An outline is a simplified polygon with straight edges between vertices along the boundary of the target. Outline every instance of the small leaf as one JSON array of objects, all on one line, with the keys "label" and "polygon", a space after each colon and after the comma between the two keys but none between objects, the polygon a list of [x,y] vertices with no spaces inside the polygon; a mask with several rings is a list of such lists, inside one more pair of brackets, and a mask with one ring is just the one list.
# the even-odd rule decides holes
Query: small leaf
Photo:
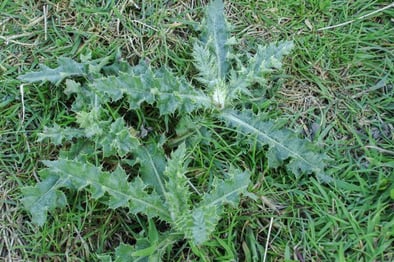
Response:
[{"label": "small leaf", "polygon": [[163,196],[165,191],[164,178],[163,174],[166,167],[166,161],[164,153],[162,149],[157,144],[151,143],[146,146],[142,146],[134,153],[137,155],[137,159],[140,164],[140,174],[143,181],[148,185],[153,186],[157,193]]},{"label": "small leaf", "polygon": [[84,131],[79,129],[71,128],[69,127],[63,128],[56,124],[52,127],[44,127],[44,129],[43,133],[39,133],[37,141],[41,142],[46,139],[50,139],[50,140],[53,144],[58,145],[62,144],[64,140],[69,141],[73,138],[78,138],[83,136],[84,135]]},{"label": "small leaf", "polygon": [[139,142],[137,138],[130,133],[123,119],[119,117],[116,121],[111,124],[109,131],[104,133],[100,139],[100,144],[103,149],[104,156],[108,156],[113,155],[116,153],[123,158],[127,154],[135,150],[139,146]]},{"label": "small leaf", "polygon": [[259,46],[256,54],[251,60],[250,64],[250,68],[256,76],[261,76],[262,73],[270,72],[274,69],[280,69],[282,65],[281,61],[285,55],[289,54],[293,47],[293,42],[289,41],[285,41],[287,42],[282,42],[278,44],[270,44],[266,46]]},{"label": "small leaf", "polygon": [[74,112],[85,111],[91,110],[92,108],[97,107],[99,103],[103,103],[107,101],[103,98],[102,101],[94,94],[93,90],[90,89],[85,86],[82,86],[80,83],[70,79],[66,79],[65,84],[66,84],[66,88],[64,89],[64,93],[69,97],[73,94],[75,94],[75,99],[73,103],[72,104],[72,109]]},{"label": "small leaf", "polygon": [[219,179],[214,179],[213,184],[213,188],[211,192],[205,195],[200,203],[201,206],[221,206],[225,204],[230,204],[234,206],[238,204],[240,195],[245,192],[250,181],[250,174],[249,172],[231,168],[223,180]]},{"label": "small leaf", "polygon": [[230,169],[225,180],[215,178],[213,184],[213,189],[210,193],[204,194],[202,201],[199,203],[197,208],[193,209],[191,216],[185,221],[183,230],[187,238],[191,239],[193,243],[199,245],[207,241],[210,235],[214,230],[221,217],[223,210],[223,206],[226,204],[237,205],[241,194],[245,193],[250,182],[250,176],[249,172],[243,172],[237,169]]},{"label": "small leaf", "polygon": [[[25,208],[29,211],[32,216],[32,222],[40,226],[42,226],[46,222],[47,218],[47,212],[53,210],[58,207],[65,207],[67,203],[64,193],[58,190],[61,187],[65,185],[66,181],[62,179],[57,176],[50,176],[42,182],[36,184],[34,187],[28,186],[21,189],[23,196],[24,196],[21,201]],[[39,173],[47,172],[45,170]]]},{"label": "small leaf", "polygon": [[58,60],[58,68],[52,69],[44,65],[40,65],[42,71],[27,73],[18,77],[22,81],[31,83],[35,82],[48,81],[52,83],[57,85],[66,78],[71,77],[80,76],[84,76],[86,73],[84,69],[84,65],[76,62],[70,58],[60,57]]},{"label": "small leaf", "polygon": [[127,244],[121,243],[115,250],[115,262],[125,262],[134,261],[132,257],[132,255],[134,251],[134,247],[132,246]]},{"label": "small leaf", "polygon": [[197,245],[201,245],[209,239],[210,235],[214,230],[220,218],[220,213],[221,215],[223,207],[217,207],[202,206],[195,208],[192,212],[192,223],[191,232],[187,237],[192,239],[192,242]]},{"label": "small leaf", "polygon": [[77,113],[76,120],[82,130],[84,130],[85,136],[89,138],[103,133],[103,127],[104,129],[103,121],[100,121],[100,110],[99,108],[95,108],[90,111],[91,112],[86,112],[82,111]]},{"label": "small leaf", "polygon": [[211,108],[211,100],[200,90],[196,89],[192,86],[184,79],[175,77],[173,73],[165,69],[162,69],[156,73],[154,83],[159,88],[153,92],[156,94],[157,107],[159,108],[161,115],[165,115],[173,113],[177,110],[182,113],[189,113],[195,110],[202,108]]},{"label": "small leaf", "polygon": [[217,76],[218,67],[217,62],[213,53],[202,43],[196,42],[193,47],[193,52],[194,64],[197,69],[199,73],[199,77],[196,79],[203,84],[206,85],[209,90],[212,90],[219,80]]}]

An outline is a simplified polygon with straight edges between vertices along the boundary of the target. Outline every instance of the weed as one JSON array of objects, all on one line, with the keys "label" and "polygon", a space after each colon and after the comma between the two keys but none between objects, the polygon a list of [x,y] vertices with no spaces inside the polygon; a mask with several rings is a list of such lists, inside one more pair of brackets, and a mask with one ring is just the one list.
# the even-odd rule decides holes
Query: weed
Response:
[{"label": "weed", "polygon": [[[42,226],[47,220],[47,212],[59,207],[66,207],[67,199],[64,189],[87,190],[93,199],[100,200],[111,209],[126,207],[129,213],[136,217],[146,216],[148,225],[135,240],[135,245],[121,244],[116,250],[116,261],[127,261],[131,258],[161,258],[176,244],[185,239],[196,256],[206,257],[196,250],[196,246],[207,245],[224,211],[224,205],[238,206],[241,193],[254,197],[247,191],[251,174],[241,155],[233,161],[226,159],[226,151],[232,149],[221,146],[217,148],[217,157],[211,159],[210,177],[205,183],[198,185],[193,184],[193,169],[206,173],[205,165],[198,165],[199,161],[194,161],[192,151],[202,143],[215,148],[214,135],[228,144],[234,143],[265,151],[268,168],[287,167],[287,172],[298,176],[315,173],[320,181],[328,182],[332,179],[324,173],[328,156],[319,152],[315,146],[264,115],[253,102],[254,94],[263,95],[266,83],[266,75],[282,67],[281,59],[290,52],[293,44],[288,42],[257,47],[255,53],[236,54],[233,47],[238,43],[230,34],[221,1],[213,1],[207,9],[207,15],[201,26],[201,40],[196,41],[193,48],[193,56],[198,73],[196,78],[200,84],[193,85],[183,76],[179,77],[166,67],[154,69],[144,61],[133,67],[116,56],[92,60],[90,55],[81,56],[81,63],[68,58],[60,58],[56,69],[41,66],[41,71],[26,73],[18,78],[23,81],[32,83],[46,81],[58,86],[65,84],[64,94],[74,99],[70,105],[74,120],[65,126],[57,125],[46,127],[39,137],[39,141],[50,140],[53,144],[65,146],[57,159],[42,161],[46,168],[40,171],[39,176],[43,180],[34,186],[24,187],[22,203],[31,214],[33,222]],[[158,120],[148,130],[144,127],[152,118]],[[143,119],[143,124],[139,128],[133,124],[136,119]],[[230,253],[234,252],[224,242],[217,240]],[[229,132],[229,136],[221,136],[220,132]]]}]

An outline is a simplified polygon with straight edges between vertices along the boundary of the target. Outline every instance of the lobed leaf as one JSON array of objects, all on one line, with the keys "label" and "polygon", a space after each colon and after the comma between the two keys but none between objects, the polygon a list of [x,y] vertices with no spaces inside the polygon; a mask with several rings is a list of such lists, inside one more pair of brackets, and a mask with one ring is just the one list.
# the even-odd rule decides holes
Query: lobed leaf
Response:
[{"label": "lobed leaf", "polygon": [[63,140],[69,141],[73,138],[76,138],[84,136],[85,132],[82,130],[74,128],[70,128],[70,127],[63,128],[56,124],[52,127],[44,127],[44,128],[43,132],[38,134],[38,139],[36,140],[40,142],[46,139],[49,139],[53,144],[58,145],[62,144]]},{"label": "lobed leaf", "polygon": [[104,156],[108,156],[117,154],[122,157],[131,152],[137,149],[140,144],[137,138],[130,133],[123,119],[118,117],[110,126],[109,131],[105,133],[100,137],[100,141],[99,143],[102,147]]},{"label": "lobed leaf", "polygon": [[195,89],[183,79],[175,77],[170,71],[164,69],[153,72],[147,67],[143,65],[139,65],[132,73],[121,73],[117,76],[112,76],[95,80],[90,86],[93,89],[102,97],[116,101],[126,96],[130,109],[136,109],[140,107],[141,103],[145,102],[149,104],[156,104],[160,111],[161,116],[173,113],[177,110],[181,112],[189,113],[200,108],[205,108],[210,106],[210,99],[201,91]]},{"label": "lobed leaf", "polygon": [[277,44],[270,44],[266,46],[258,46],[256,54],[250,58],[249,62],[247,66],[242,66],[240,62],[238,64],[240,65],[240,69],[236,71],[234,69],[232,72],[229,85],[232,92],[230,96],[234,97],[236,92],[242,92],[248,95],[248,89],[246,88],[256,83],[263,85],[266,83],[266,74],[276,69],[280,69],[282,65],[281,61],[285,55],[289,54],[293,47],[293,42],[289,41],[285,41]]},{"label": "lobed leaf", "polygon": [[219,80],[217,75],[219,70],[215,55],[209,50],[209,48],[202,43],[196,42],[193,47],[193,51],[194,65],[198,71],[199,75],[196,79],[203,84],[207,86],[210,90],[214,88],[218,81]]},{"label": "lobed leaf", "polygon": [[252,138],[257,140],[261,146],[268,145],[269,147],[267,155],[269,166],[276,168],[285,160],[291,158],[287,165],[289,170],[296,175],[299,175],[303,173],[315,173],[319,178],[328,179],[328,178],[324,173],[325,163],[329,158],[324,154],[318,153],[316,148],[307,140],[297,138],[293,131],[285,129],[280,129],[271,121],[261,121],[258,116],[249,111],[239,112],[231,110],[227,110],[220,113],[220,117],[230,126],[236,128],[236,131],[244,135],[253,137]]},{"label": "lobed leaf", "polygon": [[151,261],[153,262],[160,261],[163,254],[172,243],[175,242],[175,239],[167,234],[161,234],[156,228],[153,221],[149,219],[149,227],[147,230],[147,237],[137,237],[135,246],[130,245],[121,243],[115,250],[115,262],[146,261]]},{"label": "lobed leaf", "polygon": [[257,76],[262,75],[260,74],[270,72],[274,69],[279,69],[283,66],[281,62],[284,56],[289,54],[292,49],[294,45],[292,41],[287,41],[276,44],[272,43],[266,46],[259,45],[257,51],[256,55],[250,60],[249,65],[249,70]]},{"label": "lobed leaf", "polygon": [[205,194],[197,207],[193,209],[191,215],[185,223],[183,229],[187,238],[191,239],[195,244],[199,245],[207,241],[210,235],[214,230],[221,217],[223,211],[223,207],[226,203],[234,206],[238,204],[239,202],[240,195],[247,192],[247,188],[250,182],[250,173],[246,171],[242,171],[237,169],[230,169],[225,179],[223,180],[215,178],[213,182],[213,188],[211,192]]},{"label": "lobed leaf", "polygon": [[108,124],[107,125],[108,121],[105,121],[101,120],[101,112],[102,112],[101,108],[97,107],[92,109],[88,112],[83,111],[77,112],[76,121],[79,125],[81,129],[82,130],[83,130],[86,137],[89,138],[97,136],[104,134],[104,130]]},{"label": "lobed leaf", "polygon": [[106,102],[104,101],[99,101],[99,99],[97,95],[90,89],[80,83],[75,81],[71,79],[66,79],[65,83],[66,87],[63,92],[69,97],[73,94],[75,94],[75,98],[73,102],[71,107],[74,112],[85,111],[91,110],[91,109],[96,107],[101,103]]},{"label": "lobed leaf", "polygon": [[191,194],[189,190],[189,181],[185,175],[186,171],[186,167],[184,163],[186,151],[186,147],[185,144],[181,144],[176,151],[172,152],[171,158],[167,160],[167,166],[164,173],[167,179],[165,186],[166,189],[165,196],[167,206],[171,215],[171,219],[176,227],[179,223],[183,223],[183,219],[187,216],[190,209],[189,203]]},{"label": "lobed leaf", "polygon": [[65,195],[58,189],[63,188],[70,188],[85,189],[89,191],[94,199],[98,199],[106,194],[110,195],[107,204],[110,208],[129,207],[129,212],[135,214],[142,213],[150,217],[158,217],[163,220],[170,221],[169,214],[160,196],[153,192],[149,194],[145,191],[146,185],[139,177],[135,178],[132,182],[128,182],[127,176],[123,169],[119,167],[113,172],[104,172],[94,165],[65,159],[59,159],[54,161],[46,161],[42,162],[48,167],[43,171],[45,180],[33,187],[26,187],[22,189],[24,195],[23,202],[32,215],[33,221],[40,225],[45,222],[47,211],[52,210],[57,207],[61,207],[66,204]]},{"label": "lobed leaf", "polygon": [[211,107],[211,100],[201,90],[195,89],[192,85],[182,78],[178,78],[174,76],[174,74],[166,69],[162,69],[156,72],[155,85],[159,88],[152,90],[156,95],[156,102],[159,109],[161,115],[165,115],[173,113],[177,110],[183,114],[192,112],[198,109],[203,109]]},{"label": "lobed leaf", "polygon": [[19,80],[30,83],[48,81],[52,83],[57,85],[65,79],[65,78],[79,76],[83,76],[87,74],[84,68],[84,64],[79,63],[69,58],[61,57],[57,59],[58,67],[52,69],[44,65],[40,65],[41,71],[27,73],[18,77]]}]

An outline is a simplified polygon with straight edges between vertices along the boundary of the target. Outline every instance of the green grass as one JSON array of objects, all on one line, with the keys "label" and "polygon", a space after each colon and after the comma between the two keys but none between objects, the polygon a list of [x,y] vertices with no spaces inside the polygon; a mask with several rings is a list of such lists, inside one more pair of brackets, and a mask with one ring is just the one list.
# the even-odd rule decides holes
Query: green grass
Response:
[{"label": "green grass", "polygon": [[[216,133],[215,123],[211,123],[212,141],[216,147],[200,146],[193,150],[193,160],[209,169],[223,162],[247,166],[253,173],[251,190],[257,197],[256,201],[245,198],[238,209],[229,209],[212,238],[204,248],[189,250],[183,243],[179,243],[175,253],[168,252],[164,258],[170,261],[207,260],[230,261],[237,258],[241,261],[261,261],[267,251],[267,261],[392,261],[394,257],[392,245],[394,232],[393,205],[390,192],[394,187],[394,45],[393,8],[344,26],[321,31],[317,29],[351,20],[388,5],[389,1],[358,0],[352,1],[257,1],[243,0],[226,2],[227,14],[237,37],[241,40],[239,48],[253,51],[254,44],[289,39],[295,40],[295,50],[286,60],[283,72],[273,76],[267,96],[275,98],[269,102],[262,101],[261,109],[268,108],[288,126],[311,138],[323,148],[333,160],[328,172],[343,183],[322,184],[312,177],[292,177],[283,170],[267,169],[264,153],[252,148],[248,150],[236,140],[230,145],[220,138],[232,133]],[[133,243],[141,230],[147,230],[146,222],[130,218],[124,210],[110,211],[83,192],[68,192],[70,206],[52,215],[50,221],[41,228],[34,226],[21,206],[19,187],[34,184],[37,180],[36,174],[42,167],[40,160],[55,158],[59,149],[49,144],[36,142],[37,134],[54,123],[65,125],[70,121],[65,96],[60,88],[47,85],[22,85],[15,78],[24,72],[34,70],[40,62],[52,66],[60,55],[75,58],[90,51],[95,58],[111,55],[119,48],[124,58],[134,64],[142,57],[156,66],[169,65],[178,73],[191,74],[194,70],[190,57],[192,38],[197,36],[195,28],[202,15],[205,1],[141,1],[94,1],[54,1],[50,5],[43,1],[4,1],[0,2],[0,185],[1,204],[0,257],[7,261],[74,261],[97,260],[96,254],[110,253],[121,242]],[[196,170],[196,184],[201,185],[212,179],[206,170]],[[47,36],[44,29],[43,5],[48,5]],[[239,156],[243,157],[245,163],[240,163]]]}]

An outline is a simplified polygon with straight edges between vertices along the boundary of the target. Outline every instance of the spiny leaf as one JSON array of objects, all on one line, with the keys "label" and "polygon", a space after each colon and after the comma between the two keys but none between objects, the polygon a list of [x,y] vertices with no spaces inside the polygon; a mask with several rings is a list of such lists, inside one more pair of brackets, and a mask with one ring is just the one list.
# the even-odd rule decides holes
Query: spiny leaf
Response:
[{"label": "spiny leaf", "polygon": [[84,69],[84,64],[81,64],[69,58],[61,57],[57,60],[58,64],[58,68],[52,69],[44,65],[40,65],[41,71],[27,73],[18,77],[20,80],[31,83],[35,82],[48,81],[52,83],[57,85],[63,80],[68,77],[82,76],[86,75],[86,71]]},{"label": "spiny leaf", "polygon": [[136,261],[132,258],[135,248],[132,246],[127,244],[121,243],[115,250],[115,262],[119,262]]},{"label": "spiny leaf", "polygon": [[201,245],[209,239],[210,235],[214,230],[220,218],[221,212],[222,214],[223,207],[217,207],[202,206],[195,208],[192,212],[191,216],[192,222],[188,224],[190,227],[186,232],[186,237],[192,240],[193,243],[197,245]]},{"label": "spiny leaf", "polygon": [[69,141],[73,138],[76,138],[84,136],[85,132],[82,130],[74,128],[70,128],[70,127],[63,128],[56,124],[52,127],[44,127],[43,133],[39,133],[37,141],[40,142],[46,139],[50,139],[50,140],[53,144],[58,145],[62,144],[63,140]]},{"label": "spiny leaf", "polygon": [[68,188],[87,189],[95,199],[101,198],[106,193],[110,196],[107,204],[110,208],[129,207],[129,212],[135,214],[142,213],[150,217],[159,217],[164,220],[170,221],[170,216],[158,194],[153,193],[149,194],[145,191],[146,186],[140,178],[135,178],[132,182],[128,182],[127,176],[123,169],[119,167],[112,173],[102,171],[97,167],[92,164],[63,159],[59,159],[55,161],[42,161],[48,168],[43,171],[45,175],[45,180],[34,187],[27,187],[23,189],[24,197],[24,203],[31,213],[35,222],[41,225],[46,221],[46,212],[60,206],[64,206],[66,202],[64,195],[59,189],[62,188]]},{"label": "spiny leaf", "polygon": [[209,236],[214,230],[223,212],[223,206],[226,204],[230,204],[234,206],[238,204],[240,195],[246,192],[248,185],[250,182],[250,173],[246,171],[242,171],[237,169],[230,169],[225,180],[215,178],[213,184],[213,188],[211,192],[204,195],[202,200],[199,204],[197,208],[193,209],[192,213],[187,222],[186,220],[184,226],[185,235],[197,245],[201,244],[208,240]]},{"label": "spiny leaf", "polygon": [[211,91],[218,81],[217,73],[218,71],[218,66],[215,55],[205,46],[201,42],[196,42],[193,47],[193,52],[194,64],[197,69],[199,73],[197,80],[208,87]]},{"label": "spiny leaf", "polygon": [[108,121],[103,121],[100,119],[101,109],[99,108],[93,108],[92,110],[88,112],[82,111],[77,113],[76,120],[82,130],[84,130],[85,136],[89,138],[92,137],[103,134],[104,130],[103,130],[105,126],[106,126]]},{"label": "spiny leaf", "polygon": [[[65,196],[63,192],[59,191],[58,189],[66,184],[66,180],[62,179],[55,175],[48,175],[46,179],[39,183],[34,186],[28,186],[21,189],[23,196],[24,196],[21,201],[26,209],[29,211],[32,216],[32,222],[40,226],[41,226],[46,222],[47,218],[47,212],[53,210],[58,207],[65,207],[67,201]],[[49,170],[44,170],[39,173],[41,174]]]},{"label": "spiny leaf", "polygon": [[160,110],[160,114],[163,115],[169,114],[174,112],[177,110],[183,114],[188,113],[201,108],[210,108],[211,104],[211,100],[200,90],[196,89],[192,86],[187,81],[182,78],[178,78],[172,73],[166,69],[162,69],[156,73],[155,84],[158,88],[153,91],[156,95],[157,106]]},{"label": "spiny leaf", "polygon": [[113,155],[116,153],[122,157],[129,153],[133,151],[139,146],[139,142],[137,138],[131,135],[123,119],[119,117],[116,121],[111,124],[109,131],[104,133],[104,134],[100,139],[100,144],[103,149],[104,156],[108,156]]},{"label": "spiny leaf", "polygon": [[152,71],[147,67],[142,68],[144,71],[138,74],[133,72],[132,74],[128,73],[121,73],[117,76],[110,76],[105,78],[97,79],[92,83],[90,85],[91,89],[95,90],[97,94],[101,97],[105,97],[110,99],[113,101],[117,101],[121,99],[126,94],[128,99],[130,109],[135,109],[139,108],[142,102],[146,102],[150,104],[153,104],[155,100],[152,91],[151,93],[153,75]]},{"label": "spiny leaf", "polygon": [[66,88],[64,89],[64,93],[69,97],[73,94],[75,94],[75,99],[71,107],[74,112],[85,111],[91,110],[92,108],[96,107],[101,103],[105,102],[105,99],[104,101],[100,101],[99,97],[89,88],[80,84],[80,83],[75,81],[71,79],[66,79],[65,84],[66,84]]},{"label": "spiny leaf", "polygon": [[189,190],[188,180],[185,175],[186,171],[186,167],[184,163],[185,158],[186,150],[185,144],[181,144],[176,151],[171,154],[171,158],[167,162],[167,166],[164,173],[167,179],[165,185],[166,189],[165,196],[166,200],[173,223],[176,225],[183,222],[182,220],[189,211],[190,207],[189,202],[191,194]]},{"label": "spiny leaf", "polygon": [[242,171],[238,169],[230,168],[229,172],[226,175],[225,179],[219,179],[215,178],[213,182],[213,187],[212,191],[204,195],[202,201],[198,204],[201,206],[211,206],[209,207],[217,206],[221,206],[225,204],[230,204],[234,206],[238,204],[240,195],[245,192],[250,181],[250,173],[246,171]]},{"label": "spiny leaf", "polygon": [[227,62],[228,47],[226,44],[229,36],[227,25],[225,20],[224,11],[224,5],[222,0],[215,0],[208,6],[207,11],[206,23],[204,26],[206,30],[205,35],[203,31],[203,38],[205,38],[206,43],[215,55],[216,59],[217,68],[216,77],[218,79],[224,80],[226,76],[228,67]]},{"label": "spiny leaf", "polygon": [[163,203],[158,195],[154,193],[149,194],[145,191],[146,185],[138,176],[130,184],[127,180],[127,176],[123,169],[119,167],[112,173],[104,172],[100,171],[99,168],[87,163],[81,163],[69,160],[60,159],[56,161],[46,161],[43,163],[52,170],[63,176],[67,176],[72,182],[74,186],[81,189],[90,185],[90,190],[93,198],[100,198],[104,193],[108,193],[111,196],[109,202],[107,203],[110,208],[116,208],[122,206],[129,208],[129,212],[135,214],[142,213],[150,217],[159,217],[164,220],[169,220],[168,212],[165,208]]},{"label": "spiny leaf", "polygon": [[289,41],[285,41],[278,44],[272,43],[266,46],[258,46],[257,52],[255,56],[250,60],[250,68],[252,72],[256,75],[261,75],[261,73],[271,72],[274,69],[279,69],[283,66],[281,62],[284,56],[289,54],[293,47],[293,42]]},{"label": "spiny leaf", "polygon": [[151,143],[145,146],[141,146],[135,153],[140,164],[140,174],[144,182],[148,185],[153,186],[156,192],[163,196],[165,191],[164,183],[165,183],[163,174],[166,167],[166,159],[163,150],[157,144]]},{"label": "spiny leaf", "polygon": [[289,54],[293,47],[293,42],[289,41],[287,41],[276,44],[273,43],[266,46],[258,46],[256,54],[250,58],[247,66],[243,66],[240,62],[238,63],[241,68],[236,71],[232,71],[229,85],[231,90],[230,96],[235,97],[234,93],[239,92],[248,93],[247,87],[249,87],[253,84],[257,83],[263,86],[266,82],[266,74],[276,69],[280,69],[282,65],[281,61],[285,55]]},{"label": "spiny leaf", "polygon": [[324,173],[325,163],[329,158],[324,154],[318,153],[316,148],[311,143],[304,139],[300,139],[295,136],[294,132],[284,129],[280,129],[271,121],[260,121],[258,115],[253,114],[251,111],[238,112],[231,110],[227,110],[220,113],[220,117],[231,127],[235,127],[237,131],[244,135],[253,137],[252,139],[256,138],[260,145],[268,145],[269,149],[267,155],[269,165],[275,168],[282,164],[285,159],[292,158],[287,165],[288,169],[296,175],[299,175],[303,173],[310,173],[314,172],[319,177],[323,179],[328,179]]},{"label": "spiny leaf", "polygon": [[161,261],[162,254],[168,251],[167,247],[179,240],[180,235],[164,233],[159,232],[156,227],[153,219],[149,219],[149,225],[147,229],[145,229],[146,233],[145,236],[137,237],[136,240],[136,244],[133,246],[125,244],[121,244],[116,250],[115,254],[116,258],[115,262],[144,261],[148,261],[157,262]]},{"label": "spiny leaf", "polygon": [[153,72],[146,66],[140,65],[131,73],[120,73],[119,76],[112,76],[105,78],[95,80],[90,86],[103,98],[108,98],[115,102],[126,95],[130,109],[136,109],[140,107],[141,103],[145,102],[149,104],[156,104],[160,111],[161,116],[173,113],[177,110],[188,113],[194,110],[210,106],[210,99],[202,92],[193,88],[186,80],[176,77],[169,71],[164,69]]}]

